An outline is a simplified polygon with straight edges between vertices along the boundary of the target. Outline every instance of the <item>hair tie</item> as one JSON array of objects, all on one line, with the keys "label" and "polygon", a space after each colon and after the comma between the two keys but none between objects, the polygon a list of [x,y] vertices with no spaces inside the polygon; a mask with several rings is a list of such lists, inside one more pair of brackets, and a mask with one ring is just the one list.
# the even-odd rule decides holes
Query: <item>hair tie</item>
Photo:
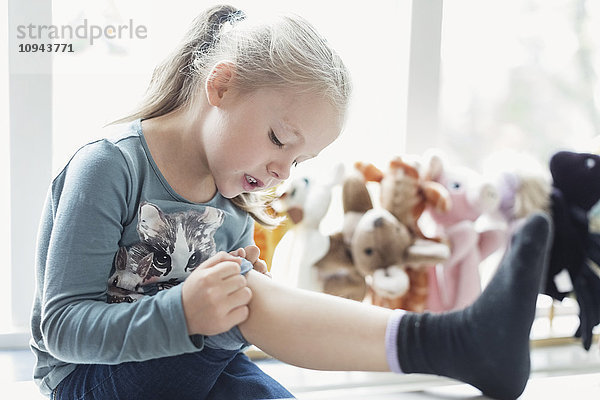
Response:
[{"label": "hair tie", "polygon": [[213,44],[218,40],[219,34],[226,33],[238,22],[246,18],[246,15],[243,11],[238,9],[238,10],[231,12],[221,16],[218,20],[213,33]]},{"label": "hair tie", "polygon": [[239,9],[234,12],[229,14],[228,17],[227,21],[231,23],[232,24],[234,24],[246,18],[246,14],[241,10]]}]

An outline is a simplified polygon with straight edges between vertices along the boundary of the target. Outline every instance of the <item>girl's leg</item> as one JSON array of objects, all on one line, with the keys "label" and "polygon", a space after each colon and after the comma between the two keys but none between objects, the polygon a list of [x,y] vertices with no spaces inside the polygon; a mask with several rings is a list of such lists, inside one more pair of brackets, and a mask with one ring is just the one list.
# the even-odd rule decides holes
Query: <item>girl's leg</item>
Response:
[{"label": "girl's leg", "polygon": [[117,365],[80,365],[66,378],[60,383],[55,392],[53,399],[60,400],[72,399],[99,400],[109,399],[120,400],[136,400],[191,399],[198,400],[206,397],[229,362],[237,356],[237,351],[211,349],[206,347],[200,352],[140,362],[130,362]]},{"label": "girl's leg", "polygon": [[489,396],[500,398],[515,398],[522,392],[529,377],[529,335],[534,316],[537,297],[545,267],[550,239],[550,222],[547,216],[539,214],[530,218],[516,234],[495,276],[475,303],[464,310],[442,314],[419,314],[395,312],[321,294],[284,288],[252,270],[247,276],[249,285],[253,291],[249,317],[239,328],[247,340],[282,361],[311,369],[350,370],[393,370],[406,373],[417,372],[447,376],[473,385]]},{"label": "girl's leg", "polygon": [[220,375],[211,391],[208,395],[207,400],[238,399],[252,400],[259,399],[287,399],[295,397],[280,384],[265,373],[245,355],[240,352],[228,365]]},{"label": "girl's leg", "polygon": [[296,366],[322,370],[362,370],[383,371],[390,370],[387,363],[384,343],[387,323],[392,310],[372,306],[358,302],[324,294],[280,285],[262,274],[251,271],[247,275],[248,283],[253,292],[250,308],[249,318],[243,323],[239,327],[246,340],[276,358]]}]

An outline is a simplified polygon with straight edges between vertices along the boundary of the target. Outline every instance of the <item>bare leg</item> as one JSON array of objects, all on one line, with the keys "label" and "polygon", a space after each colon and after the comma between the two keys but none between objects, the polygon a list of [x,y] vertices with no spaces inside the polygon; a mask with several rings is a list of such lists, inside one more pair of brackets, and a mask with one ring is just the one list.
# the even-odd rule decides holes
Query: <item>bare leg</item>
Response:
[{"label": "bare leg", "polygon": [[246,339],[267,353],[280,360],[294,365],[312,369],[333,370],[389,371],[385,350],[385,335],[387,323],[391,310],[373,306],[324,294],[282,286],[256,271],[251,271],[247,274],[248,284],[254,293],[250,305],[250,317],[238,327]]},{"label": "bare leg", "polygon": [[[254,294],[250,307],[250,317],[240,327],[244,336],[263,350],[285,362],[313,369],[386,371],[390,364],[395,372],[436,374],[453,378],[475,386],[488,396],[499,399],[514,399],[522,393],[528,380],[530,371],[529,339],[530,329],[534,318],[537,295],[545,270],[551,236],[551,222],[546,214],[537,214],[530,217],[515,234],[497,272],[480,297],[471,306],[455,312],[438,314],[422,313],[393,314],[392,311],[330,296],[282,287],[254,271],[248,274],[248,283]],[[386,329],[395,341],[390,341],[386,336]]]}]

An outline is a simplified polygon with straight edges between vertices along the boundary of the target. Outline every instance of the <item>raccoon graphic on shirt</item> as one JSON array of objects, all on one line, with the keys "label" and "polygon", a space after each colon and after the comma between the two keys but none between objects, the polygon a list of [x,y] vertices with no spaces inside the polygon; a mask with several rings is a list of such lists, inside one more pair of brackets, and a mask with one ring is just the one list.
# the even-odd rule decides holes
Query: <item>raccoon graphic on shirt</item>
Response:
[{"label": "raccoon graphic on shirt", "polygon": [[114,273],[109,277],[107,299],[108,303],[133,302],[145,295],[153,295],[162,290],[170,288],[180,283],[203,262],[216,253],[214,234],[223,223],[224,211],[211,207],[205,207],[203,211],[195,210],[180,211],[172,213],[165,213],[156,205],[149,202],[144,202],[139,205],[137,228],[140,242],[128,247],[120,247],[114,259]]}]

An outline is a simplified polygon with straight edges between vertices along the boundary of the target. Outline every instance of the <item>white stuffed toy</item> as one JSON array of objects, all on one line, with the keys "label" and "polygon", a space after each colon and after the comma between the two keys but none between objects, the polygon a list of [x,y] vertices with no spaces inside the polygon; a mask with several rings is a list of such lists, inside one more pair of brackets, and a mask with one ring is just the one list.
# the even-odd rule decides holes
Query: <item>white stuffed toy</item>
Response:
[{"label": "white stuffed toy", "polygon": [[329,251],[330,243],[329,236],[323,235],[319,228],[321,222],[327,213],[331,200],[333,187],[343,181],[344,173],[344,166],[340,164],[335,166],[333,172],[320,179],[312,177],[304,177],[293,179],[274,205],[279,213],[285,212],[294,223],[293,227],[285,234],[275,249],[271,273],[274,279],[286,285],[316,291],[322,291],[322,285],[319,279],[317,270],[313,265]]}]

